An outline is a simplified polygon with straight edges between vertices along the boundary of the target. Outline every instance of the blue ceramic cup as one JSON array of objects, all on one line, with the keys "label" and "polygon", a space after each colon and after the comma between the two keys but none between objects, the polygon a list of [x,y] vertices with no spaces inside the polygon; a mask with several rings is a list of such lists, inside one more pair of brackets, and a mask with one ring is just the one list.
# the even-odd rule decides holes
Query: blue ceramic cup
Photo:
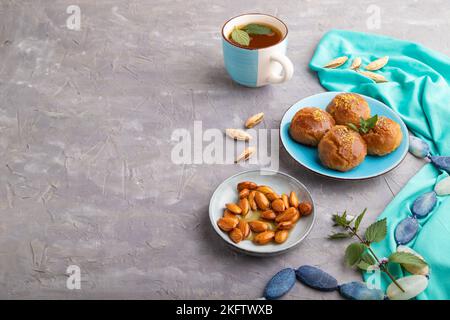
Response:
[{"label": "blue ceramic cup", "polygon": [[[275,17],[265,14],[257,14],[244,14],[230,19],[223,25],[222,32],[223,51],[225,67],[232,79],[239,84],[250,87],[258,87],[274,83],[282,83],[291,79],[294,70],[292,62],[286,55],[288,30],[286,25],[282,21]],[[271,46],[259,49],[251,49],[238,46],[232,43],[229,39],[231,33],[235,27],[241,27],[251,23],[259,23],[271,25],[278,29],[282,35],[281,41]]]}]

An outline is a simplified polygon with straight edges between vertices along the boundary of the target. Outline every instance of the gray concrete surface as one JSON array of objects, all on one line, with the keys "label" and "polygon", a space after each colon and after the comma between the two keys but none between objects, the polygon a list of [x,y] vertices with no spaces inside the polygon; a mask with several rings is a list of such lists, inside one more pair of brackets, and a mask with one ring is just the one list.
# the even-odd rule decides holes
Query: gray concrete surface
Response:
[{"label": "gray concrete surface", "polygon": [[[282,267],[306,264],[319,265],[342,281],[360,279],[359,273],[343,266],[344,243],[327,241],[325,237],[331,230],[330,214],[347,209],[355,213],[369,206],[368,224],[377,216],[423,163],[409,155],[397,169],[379,178],[360,182],[338,182],[319,177],[302,169],[281,150],[280,169],[297,177],[309,188],[318,205],[316,226],[305,242],[295,250],[282,256],[264,259],[245,256],[228,250],[208,225],[208,203],[213,190],[225,178],[246,168],[235,165],[176,165],[171,162],[171,134],[175,128],[192,129],[194,120],[202,120],[204,128],[238,127],[251,114],[264,111],[267,117],[262,127],[276,128],[286,108],[303,97],[323,91],[307,64],[319,39],[330,28],[367,31],[368,6],[373,3],[381,8],[381,29],[371,31],[419,42],[446,54],[450,54],[450,4],[447,0],[415,1],[374,0],[370,1],[237,1],[161,1],[125,0],[15,1],[2,0],[0,6],[0,299],[62,298],[141,298],[246,299],[259,297],[267,280]],[[264,12],[281,17],[291,29],[288,53],[296,68],[294,77],[289,83],[250,90],[233,84],[224,71],[221,50],[220,27],[227,18],[244,12]],[[297,285],[286,299],[336,299],[336,293],[322,294]],[[80,266],[82,277],[81,290],[67,290],[65,269],[72,264]],[[68,30],[66,7],[73,4],[81,6],[81,31]]]}]

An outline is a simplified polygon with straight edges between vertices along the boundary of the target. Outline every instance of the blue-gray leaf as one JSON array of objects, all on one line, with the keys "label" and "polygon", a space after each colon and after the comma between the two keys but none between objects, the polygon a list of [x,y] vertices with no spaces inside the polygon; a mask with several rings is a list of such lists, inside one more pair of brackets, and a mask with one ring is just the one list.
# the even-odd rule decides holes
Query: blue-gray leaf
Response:
[{"label": "blue-gray leaf", "polygon": [[409,152],[413,154],[415,156],[421,158],[425,158],[430,152],[430,148],[427,142],[426,142],[421,139],[411,135],[409,138]]},{"label": "blue-gray leaf", "polygon": [[414,202],[412,208],[412,213],[416,216],[420,218],[426,217],[433,209],[437,202],[436,192],[432,191],[431,192],[425,193],[418,197]]},{"label": "blue-gray leaf", "polygon": [[336,279],[327,273],[318,268],[309,265],[305,265],[300,267],[295,271],[297,279],[302,283],[312,288],[322,291],[333,291],[337,289],[338,283]]},{"label": "blue-gray leaf", "polygon": [[430,159],[433,164],[439,169],[443,170],[450,174],[450,156],[431,156]]},{"label": "blue-gray leaf", "polygon": [[263,296],[267,299],[276,299],[282,296],[288,292],[294,285],[296,280],[295,273],[294,269],[290,268],[287,268],[282,270],[275,274],[267,284]]},{"label": "blue-gray leaf", "polygon": [[384,300],[384,294],[382,290],[376,289],[369,289],[366,284],[361,282],[355,281],[356,282],[351,282],[339,286],[339,291],[341,295],[345,298],[352,300]]},{"label": "blue-gray leaf", "polygon": [[408,217],[404,219],[397,225],[397,226],[395,230],[395,234],[394,234],[397,244],[401,245],[405,244],[409,242],[414,238],[417,233],[419,226],[417,219],[413,217]]}]

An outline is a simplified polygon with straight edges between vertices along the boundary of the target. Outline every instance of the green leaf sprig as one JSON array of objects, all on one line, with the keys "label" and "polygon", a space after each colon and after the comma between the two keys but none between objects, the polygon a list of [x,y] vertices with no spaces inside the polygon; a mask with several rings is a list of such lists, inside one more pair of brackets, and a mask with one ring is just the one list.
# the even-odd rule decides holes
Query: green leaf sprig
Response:
[{"label": "green leaf sprig", "polygon": [[251,34],[258,35],[264,35],[273,33],[273,31],[270,27],[254,23],[252,23],[245,26],[241,29],[237,27],[235,27],[231,34],[231,36],[232,40],[239,44],[244,46],[248,46],[250,42],[250,36]]},{"label": "green leaf sprig", "polygon": [[423,268],[427,266],[427,264],[424,260],[417,256],[408,252],[393,252],[389,257],[389,262],[396,263],[397,263],[403,266],[407,265],[410,266],[421,268]]},{"label": "green leaf sprig", "polygon": [[386,218],[372,223],[366,230],[362,238],[358,233],[362,220],[367,210],[365,209],[355,218],[350,218],[346,211],[341,215],[337,214],[333,215],[335,226],[342,228],[345,232],[332,233],[328,238],[333,240],[357,237],[356,238],[360,241],[349,244],[345,251],[345,261],[348,266],[355,266],[362,270],[367,270],[372,266],[378,266],[381,271],[385,272],[400,290],[404,292],[404,290],[389,271],[387,265],[389,263],[396,263],[403,266],[407,265],[421,268],[427,266],[427,263],[419,257],[409,252],[393,252],[386,261],[381,261],[374,252],[371,247],[372,243],[381,241],[386,237],[387,231],[387,225]]},{"label": "green leaf sprig", "polygon": [[370,118],[366,120],[361,117],[360,119],[360,123],[359,127],[352,123],[347,123],[347,126],[351,128],[353,130],[364,134],[368,132],[373,128],[374,128],[378,120],[378,115],[375,115]]}]

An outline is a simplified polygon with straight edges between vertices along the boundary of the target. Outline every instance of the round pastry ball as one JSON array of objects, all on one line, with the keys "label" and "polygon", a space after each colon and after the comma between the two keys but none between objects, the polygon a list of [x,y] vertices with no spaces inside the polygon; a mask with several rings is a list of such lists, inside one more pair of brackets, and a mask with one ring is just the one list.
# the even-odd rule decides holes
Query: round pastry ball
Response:
[{"label": "round pastry ball", "polygon": [[300,143],[311,146],[317,146],[319,142],[327,131],[335,125],[335,121],[331,115],[322,109],[314,107],[305,107],[297,112],[292,119],[289,129],[289,133],[294,140]]},{"label": "round pastry ball", "polygon": [[380,116],[375,126],[367,133],[362,135],[367,145],[367,150],[368,154],[381,156],[386,155],[392,152],[398,148],[402,141],[403,135],[400,125],[394,121],[384,116]]},{"label": "round pastry ball", "polygon": [[335,170],[344,172],[352,169],[360,164],[364,160],[367,153],[367,147],[365,142],[359,133],[343,125],[336,125],[324,135],[318,146],[319,157],[323,165],[327,167]]},{"label": "round pastry ball", "polygon": [[340,124],[345,125],[349,123],[359,126],[361,117],[365,119],[370,118],[370,108],[366,100],[361,96],[357,94],[353,93],[343,93],[335,96],[332,100],[327,107],[327,111],[332,115],[336,122],[336,124]]}]

